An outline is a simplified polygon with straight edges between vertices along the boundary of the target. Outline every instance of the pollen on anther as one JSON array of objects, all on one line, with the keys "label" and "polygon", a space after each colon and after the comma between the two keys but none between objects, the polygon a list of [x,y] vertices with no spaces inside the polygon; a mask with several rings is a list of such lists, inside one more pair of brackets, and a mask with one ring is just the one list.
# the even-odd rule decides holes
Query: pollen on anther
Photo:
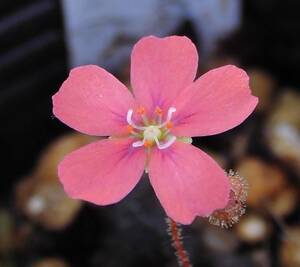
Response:
[{"label": "pollen on anther", "polygon": [[127,125],[127,129],[128,133],[132,133],[134,130],[134,129],[131,125]]},{"label": "pollen on anther", "polygon": [[156,107],[155,109],[155,113],[158,115],[162,115],[162,109],[160,107]]},{"label": "pollen on anther", "polygon": [[145,140],[144,145],[144,147],[149,148],[153,146],[153,141],[149,140]]},{"label": "pollen on anther", "polygon": [[166,128],[169,129],[173,128],[173,123],[169,121],[168,123],[167,121]]},{"label": "pollen on anther", "polygon": [[138,107],[136,111],[138,113],[136,114],[143,115],[144,115],[146,111],[144,107],[140,106],[142,107]]}]

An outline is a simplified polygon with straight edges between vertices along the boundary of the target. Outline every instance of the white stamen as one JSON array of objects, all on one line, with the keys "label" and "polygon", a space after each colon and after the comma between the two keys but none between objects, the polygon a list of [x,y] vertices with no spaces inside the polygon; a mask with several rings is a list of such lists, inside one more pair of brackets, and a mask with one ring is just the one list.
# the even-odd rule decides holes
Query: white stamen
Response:
[{"label": "white stamen", "polygon": [[166,126],[168,122],[170,122],[172,118],[173,113],[176,112],[176,108],[174,107],[170,107],[172,108],[169,108],[167,115],[166,121],[163,123],[157,126],[160,128]]},{"label": "white stamen", "polygon": [[154,139],[156,144],[159,149],[165,149],[172,145],[176,140],[176,136],[170,136],[170,137],[167,142],[161,144],[156,136]]},{"label": "white stamen", "polygon": [[140,130],[144,130],[147,128],[145,127],[139,126],[135,124],[132,120],[133,110],[131,109],[129,109],[127,113],[127,118],[126,116],[127,122],[127,123],[133,127],[134,128]]},{"label": "white stamen", "polygon": [[170,107],[172,108],[169,108],[167,116],[167,121],[170,121],[172,117],[172,115],[175,111],[176,113],[176,108],[174,107]]},{"label": "white stamen", "polygon": [[141,140],[143,141],[137,141],[133,143],[132,144],[133,147],[140,147],[144,145],[145,141],[145,139]]}]

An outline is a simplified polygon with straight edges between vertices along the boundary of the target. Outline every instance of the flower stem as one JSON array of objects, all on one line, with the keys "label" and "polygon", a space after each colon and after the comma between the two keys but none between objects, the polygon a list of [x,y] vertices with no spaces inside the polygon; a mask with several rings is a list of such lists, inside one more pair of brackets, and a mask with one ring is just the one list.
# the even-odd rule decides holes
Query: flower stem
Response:
[{"label": "flower stem", "polygon": [[171,236],[172,242],[172,246],[174,247],[178,262],[180,267],[192,267],[187,253],[183,245],[181,233],[182,231],[181,226],[174,221],[170,218],[166,218],[166,222],[168,226],[167,233]]}]

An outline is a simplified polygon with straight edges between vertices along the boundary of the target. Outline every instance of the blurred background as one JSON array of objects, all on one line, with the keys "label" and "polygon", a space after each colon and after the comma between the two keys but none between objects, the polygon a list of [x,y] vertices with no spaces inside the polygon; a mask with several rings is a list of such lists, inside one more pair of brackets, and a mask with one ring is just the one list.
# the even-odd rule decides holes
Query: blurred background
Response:
[{"label": "blurred background", "polygon": [[218,66],[233,63],[246,69],[249,75],[253,93],[261,99],[254,114],[242,125],[221,135],[194,139],[194,144],[213,156],[224,169],[234,169],[247,178],[250,185],[247,213],[233,229],[225,230],[208,224],[206,219],[198,219],[190,226],[182,228],[184,240],[194,266],[217,267],[270,267],[300,267],[300,209],[299,205],[300,181],[300,19],[299,14],[300,2],[296,0],[254,0],[250,1],[234,0],[13,0],[2,0],[0,6],[0,108],[1,128],[0,133],[1,155],[0,204],[0,267],[98,267],[177,266],[176,258],[167,235],[163,212],[145,176],[132,193],[117,205],[102,207],[69,199],[64,193],[56,174],[56,166],[65,154],[96,139],[74,132],[53,117],[51,110],[51,97],[58,89],[72,67],[85,64],[98,64],[110,71],[126,84],[129,84],[129,59],[132,46],[140,37],[151,34],[162,36],[174,34],[185,35],[192,39],[197,46],[200,54],[199,75]]}]

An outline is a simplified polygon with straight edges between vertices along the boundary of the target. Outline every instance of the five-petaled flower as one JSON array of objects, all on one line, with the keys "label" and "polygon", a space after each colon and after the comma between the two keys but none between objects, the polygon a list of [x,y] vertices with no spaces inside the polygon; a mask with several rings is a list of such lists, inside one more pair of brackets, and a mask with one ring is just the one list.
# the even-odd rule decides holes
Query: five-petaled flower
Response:
[{"label": "five-petaled flower", "polygon": [[92,65],[78,67],[72,70],[60,89],[53,97],[53,112],[56,117],[69,126],[85,134],[100,136],[109,136],[109,138],[87,145],[67,155],[59,165],[58,174],[67,194],[72,197],[88,201],[100,205],[106,205],[118,202],[132,190],[146,169],[151,183],[160,202],[169,217],[179,223],[190,224],[196,216],[208,216],[214,211],[225,207],[229,198],[230,184],[226,173],[206,153],[191,145],[191,137],[214,135],[228,130],[240,124],[251,114],[258,102],[257,98],[251,95],[248,76],[243,70],[231,65],[224,66],[210,71],[194,81],[198,65],[198,55],[194,44],[186,37],[173,36],[164,38],[149,36],[142,39],[134,46],[131,57],[131,82],[133,94],[116,78],[102,68]]}]

